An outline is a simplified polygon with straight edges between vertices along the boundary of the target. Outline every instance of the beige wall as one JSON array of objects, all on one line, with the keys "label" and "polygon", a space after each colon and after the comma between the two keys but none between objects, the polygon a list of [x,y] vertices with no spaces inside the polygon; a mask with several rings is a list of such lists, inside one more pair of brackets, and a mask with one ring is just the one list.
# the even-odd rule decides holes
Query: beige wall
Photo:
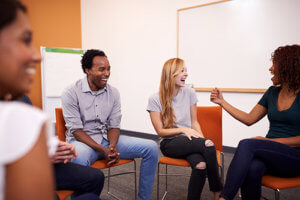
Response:
[{"label": "beige wall", "polygon": [[[32,25],[34,33],[34,43],[37,48],[40,49],[40,46],[55,47],[60,47],[81,48],[81,15],[80,0],[21,0],[27,7],[28,11],[28,15]],[[41,81],[41,69],[40,65],[38,65],[32,89],[29,95],[34,105],[41,108],[42,106]]]},{"label": "beige wall", "polygon": [[109,82],[120,91],[122,107],[122,121],[121,128],[128,130],[156,134],[153,128],[146,108],[149,96],[158,91],[160,75],[163,64],[169,58],[176,57],[176,19],[177,9],[207,2],[202,0],[127,0],[81,0],[82,12],[82,48],[86,49],[93,48],[98,48],[105,51],[111,64],[111,76]]},{"label": "beige wall", "polygon": [[[151,123],[149,115],[146,109],[149,96],[158,91],[161,70],[164,63],[169,58],[176,57],[176,17],[177,9],[213,2],[215,0],[125,0],[81,0],[82,12],[82,48],[86,49],[91,48],[100,48],[106,52],[111,65],[111,76],[108,82],[120,90],[122,109],[122,119],[121,128],[132,131],[156,134]],[[254,126],[248,127],[235,120],[224,111],[223,114],[223,143],[227,146],[236,146],[239,140],[259,135],[265,135],[268,125],[266,118]],[[224,93],[226,99],[243,110],[248,111],[256,104],[261,95],[255,94],[242,94]],[[208,106],[215,105],[209,102],[209,93],[197,93],[198,99],[198,105]],[[204,74],[206,66],[187,66],[189,73],[189,67],[197,67],[202,69]],[[215,14],[214,13],[207,17],[207,21],[214,23],[209,19]],[[191,84],[189,77],[186,82]]]}]

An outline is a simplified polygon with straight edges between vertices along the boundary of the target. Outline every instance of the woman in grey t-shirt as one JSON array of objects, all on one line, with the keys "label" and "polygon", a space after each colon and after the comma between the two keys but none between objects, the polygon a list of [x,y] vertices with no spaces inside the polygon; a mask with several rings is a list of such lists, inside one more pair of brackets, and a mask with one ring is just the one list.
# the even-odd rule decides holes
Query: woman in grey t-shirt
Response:
[{"label": "woman in grey t-shirt", "polygon": [[169,60],[165,63],[162,72],[159,93],[152,95],[149,99],[147,110],[150,114],[151,121],[158,135],[163,139],[160,144],[160,149],[165,156],[176,158],[184,158],[189,162],[192,168],[191,176],[188,188],[188,195],[187,199],[192,200],[198,200],[200,199],[206,176],[208,177],[210,189],[214,194],[214,200],[218,199],[222,186],[219,174],[215,148],[211,140],[204,138],[199,124],[197,120],[197,98],[193,89],[185,87],[185,81],[187,77],[187,72],[183,60],[178,58],[174,58]]}]

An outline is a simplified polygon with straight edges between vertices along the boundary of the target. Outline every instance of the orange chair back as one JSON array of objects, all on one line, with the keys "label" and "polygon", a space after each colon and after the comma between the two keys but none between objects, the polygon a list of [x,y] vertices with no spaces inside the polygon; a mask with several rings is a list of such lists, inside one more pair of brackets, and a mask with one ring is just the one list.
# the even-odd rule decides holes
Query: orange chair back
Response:
[{"label": "orange chair back", "polygon": [[66,129],[65,125],[65,121],[63,117],[62,108],[55,108],[56,124],[56,129],[57,135],[59,139],[59,140],[64,141],[66,140],[66,138],[65,134],[67,129]]},{"label": "orange chair back", "polygon": [[212,106],[208,107],[200,106],[198,107],[197,108],[197,118],[205,138],[207,138],[213,141],[215,145],[216,149],[222,152],[222,108],[219,106]]},{"label": "orange chair back", "polygon": [[64,200],[72,194],[75,192],[72,190],[57,190],[56,192],[59,197],[60,200]]}]

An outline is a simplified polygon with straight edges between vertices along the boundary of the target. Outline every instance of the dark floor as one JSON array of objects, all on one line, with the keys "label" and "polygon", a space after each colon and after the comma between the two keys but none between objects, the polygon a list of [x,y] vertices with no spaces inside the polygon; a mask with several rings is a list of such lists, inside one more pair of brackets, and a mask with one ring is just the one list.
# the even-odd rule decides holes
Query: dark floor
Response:
[{"label": "dark floor", "polygon": [[[128,175],[124,175],[117,177],[112,177],[111,180],[110,187],[111,187],[110,191],[117,195],[120,199],[125,200],[134,200],[134,180],[133,175]],[[176,176],[168,178],[168,189],[169,191],[166,199],[171,200],[182,200],[186,199],[187,192],[187,188],[189,177],[179,176],[181,177]],[[300,188],[296,188],[294,189],[290,189],[282,190],[281,193],[280,200],[300,200]],[[179,167],[169,166],[168,169],[169,173],[183,173],[190,174],[190,168],[186,167]],[[115,167],[111,169],[111,173],[116,173],[124,171],[133,169],[133,164],[129,163],[124,165]],[[207,181],[202,193],[202,200],[212,200],[213,198],[212,193],[209,191]],[[270,200],[274,199],[274,191],[267,188],[263,188],[262,195]],[[106,200],[115,199],[107,195],[107,178],[101,196],[101,200]],[[233,155],[232,153],[225,153],[225,175]],[[162,198],[164,187],[165,180],[163,176],[160,179],[160,199]],[[157,198],[156,194],[157,189],[156,185],[156,176],[155,179],[151,200],[156,200]],[[137,169],[139,172],[139,168],[141,159],[136,159],[137,163]],[[161,167],[161,172],[166,168]],[[107,170],[104,170],[104,173],[107,174]],[[237,196],[235,199],[239,199]]]}]

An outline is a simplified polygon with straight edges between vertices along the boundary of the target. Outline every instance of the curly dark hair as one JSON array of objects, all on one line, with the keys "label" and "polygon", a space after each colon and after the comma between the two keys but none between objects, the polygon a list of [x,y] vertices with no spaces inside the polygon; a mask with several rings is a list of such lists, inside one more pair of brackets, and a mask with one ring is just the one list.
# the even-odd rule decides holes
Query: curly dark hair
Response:
[{"label": "curly dark hair", "polygon": [[27,11],[25,6],[20,2],[16,0],[1,0],[0,3],[0,30],[11,23],[15,20],[17,15],[17,11],[21,10],[22,12],[26,13]]},{"label": "curly dark hair", "polygon": [[278,48],[272,53],[272,57],[271,59],[273,63],[274,68],[274,72],[279,81],[280,84],[286,84],[289,90],[292,91],[296,92],[300,87],[300,45],[291,45],[289,46],[283,46]]},{"label": "curly dark hair", "polygon": [[85,74],[85,69],[91,69],[91,68],[93,64],[93,58],[96,56],[102,56],[107,57],[105,53],[103,51],[95,49],[89,49],[91,50],[87,50],[82,57],[81,62],[82,68]]}]

